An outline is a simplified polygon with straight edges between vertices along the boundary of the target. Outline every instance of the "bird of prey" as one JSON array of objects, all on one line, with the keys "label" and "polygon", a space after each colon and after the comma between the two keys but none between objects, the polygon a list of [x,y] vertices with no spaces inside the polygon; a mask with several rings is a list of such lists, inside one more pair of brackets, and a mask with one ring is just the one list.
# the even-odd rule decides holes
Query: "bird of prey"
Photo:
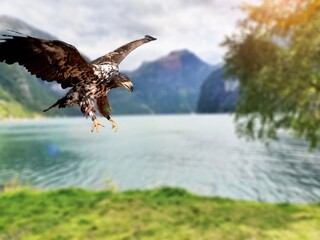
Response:
[{"label": "bird of prey", "polygon": [[49,107],[44,112],[55,107],[64,108],[79,105],[83,115],[92,119],[93,123],[91,131],[95,130],[99,131],[98,127],[103,125],[96,119],[95,101],[100,114],[109,120],[116,133],[119,127],[110,117],[111,108],[108,99],[107,94],[112,88],[123,87],[132,92],[133,90],[133,85],[128,76],[119,72],[119,65],[124,58],[133,50],[143,44],[157,39],[148,35],[143,38],[128,43],[107,54],[100,57],[91,62],[87,61],[74,46],[58,40],[47,40],[33,37],[14,32],[16,34],[3,34],[0,38],[0,61],[9,64],[17,63],[23,66],[33,75],[45,81],[50,82],[55,81],[60,84],[62,88],[70,88],[66,95]]}]

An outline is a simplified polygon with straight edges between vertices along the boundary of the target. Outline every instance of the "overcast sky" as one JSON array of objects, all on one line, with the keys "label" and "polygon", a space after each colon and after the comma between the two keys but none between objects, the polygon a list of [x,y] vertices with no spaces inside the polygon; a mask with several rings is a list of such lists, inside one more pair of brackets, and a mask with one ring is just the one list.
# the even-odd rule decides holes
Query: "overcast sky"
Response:
[{"label": "overcast sky", "polygon": [[224,49],[218,46],[223,40],[225,35],[232,33],[236,27],[236,21],[244,15],[237,7],[243,3],[256,3],[260,0],[140,0],[31,0],[1,0],[0,9],[0,15],[6,15],[18,18],[33,26],[45,31],[68,43],[72,44],[92,59],[100,56],[116,48],[129,41],[134,40],[148,34],[158,38],[158,40],[140,47],[124,60],[120,67],[127,70],[137,68],[142,62],[154,60],[175,50],[188,49],[210,64],[216,64],[221,63]]}]

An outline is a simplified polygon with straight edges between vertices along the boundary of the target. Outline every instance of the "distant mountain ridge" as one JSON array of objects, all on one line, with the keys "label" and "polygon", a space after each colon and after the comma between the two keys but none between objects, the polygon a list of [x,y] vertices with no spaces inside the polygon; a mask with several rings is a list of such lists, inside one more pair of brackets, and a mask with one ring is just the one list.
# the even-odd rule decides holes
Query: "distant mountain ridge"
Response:
[{"label": "distant mountain ridge", "polygon": [[114,90],[110,92],[111,101],[115,102],[115,112],[126,113],[122,111],[128,106],[123,106],[136,101],[141,103],[141,111],[145,113],[188,113],[195,112],[201,86],[204,81],[214,68],[201,60],[194,54],[187,50],[181,50],[172,52],[166,56],[155,61],[142,64],[137,70],[131,72],[127,72],[135,87],[135,91],[131,95],[133,96],[126,96],[127,100],[124,105],[116,102],[116,100],[111,99],[117,95]]},{"label": "distant mountain ridge", "polygon": [[4,15],[3,15],[1,16],[0,17],[0,32],[2,33],[11,30],[23,33],[24,34],[32,36],[36,36],[40,38],[51,39],[58,39],[52,35],[32,26],[19,19]]},{"label": "distant mountain ridge", "polygon": [[220,66],[220,68],[211,73],[204,83],[201,90],[200,94],[197,108],[197,112],[202,113],[213,113],[232,112],[235,110],[236,104],[238,98],[239,92],[239,84],[237,80],[231,78],[224,80],[224,68]]}]

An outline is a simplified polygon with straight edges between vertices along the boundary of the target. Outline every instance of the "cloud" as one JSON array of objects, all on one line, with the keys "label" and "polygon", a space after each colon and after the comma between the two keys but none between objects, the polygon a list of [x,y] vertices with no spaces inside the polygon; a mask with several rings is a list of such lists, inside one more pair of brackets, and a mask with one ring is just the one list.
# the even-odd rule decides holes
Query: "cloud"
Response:
[{"label": "cloud", "polygon": [[[39,0],[28,1],[22,0],[2,0],[0,13],[19,18],[36,27],[48,32],[62,40],[74,45],[81,51],[93,59],[116,48],[129,41],[142,37],[147,34],[157,37],[158,41],[146,45],[132,53],[122,64],[123,69],[132,69],[137,67],[144,61],[150,61],[165,55],[171,51],[179,49],[188,49],[194,52],[202,59],[212,64],[221,63],[224,50],[218,46],[223,40],[225,35],[234,31],[236,22],[242,15],[240,10],[235,8],[242,3],[237,0],[222,1],[214,0],[177,0],[173,1],[151,0],[112,0],[108,1],[100,0],[49,0],[45,1]],[[258,0],[250,0],[250,2],[258,2]]]}]

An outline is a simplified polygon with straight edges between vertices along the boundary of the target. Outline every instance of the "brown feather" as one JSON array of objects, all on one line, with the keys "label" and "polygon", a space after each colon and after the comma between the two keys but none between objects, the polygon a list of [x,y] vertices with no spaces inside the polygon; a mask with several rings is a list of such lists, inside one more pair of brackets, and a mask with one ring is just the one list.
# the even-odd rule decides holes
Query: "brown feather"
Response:
[{"label": "brown feather", "polygon": [[61,84],[63,88],[70,87],[79,82],[97,78],[95,77],[91,64],[86,61],[75,47],[61,41],[55,40],[47,40],[35,38],[27,36],[21,36],[5,35],[0,43],[0,61],[9,64],[18,63],[26,68],[30,73],[47,82],[56,81]]},{"label": "brown feather", "polygon": [[108,119],[110,118],[111,108],[109,103],[108,98],[107,96],[102,96],[98,98],[97,99],[97,106],[100,113],[100,114]]}]

